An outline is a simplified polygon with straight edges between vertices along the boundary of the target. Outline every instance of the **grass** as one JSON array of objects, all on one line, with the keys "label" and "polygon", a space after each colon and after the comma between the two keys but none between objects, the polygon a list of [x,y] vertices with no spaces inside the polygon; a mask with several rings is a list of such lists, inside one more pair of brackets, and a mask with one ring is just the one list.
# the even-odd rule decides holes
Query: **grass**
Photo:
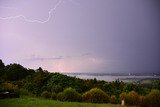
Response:
[{"label": "grass", "polygon": [[116,104],[101,104],[85,103],[69,102],[64,102],[56,101],[47,99],[32,97],[24,96],[19,98],[5,99],[0,99],[0,107],[121,107],[120,105]]}]

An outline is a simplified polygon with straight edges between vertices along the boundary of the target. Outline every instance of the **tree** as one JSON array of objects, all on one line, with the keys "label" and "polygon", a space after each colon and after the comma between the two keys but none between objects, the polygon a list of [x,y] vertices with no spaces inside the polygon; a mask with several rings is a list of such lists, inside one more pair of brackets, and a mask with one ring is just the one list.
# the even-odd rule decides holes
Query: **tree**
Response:
[{"label": "tree", "polygon": [[5,66],[1,59],[0,60],[0,76],[1,78],[4,73],[4,70]]},{"label": "tree", "polygon": [[156,89],[160,90],[160,80],[159,80],[155,82],[152,88],[155,89]]},{"label": "tree", "polygon": [[111,83],[105,83],[103,86],[103,90],[109,94],[110,95],[114,94],[113,90],[114,92],[114,88]]},{"label": "tree", "polygon": [[42,71],[38,72],[37,72],[33,74],[31,79],[27,81],[26,85],[24,86],[34,94],[38,96],[40,96],[40,94],[44,91],[46,91],[45,87],[47,83],[47,82],[50,78],[51,77],[50,73]]},{"label": "tree", "polygon": [[5,73],[4,76],[6,80],[14,81],[17,80],[24,79],[28,74],[27,69],[22,66],[19,64],[9,64],[11,65],[7,65],[5,69]]},{"label": "tree", "polygon": [[39,72],[43,72],[43,69],[40,67],[35,71]]},{"label": "tree", "polygon": [[151,92],[147,95],[146,96],[147,107],[160,107],[160,91],[158,90],[151,90]]},{"label": "tree", "polygon": [[51,92],[58,93],[63,91],[63,88],[59,85],[55,85],[51,87]]},{"label": "tree", "polygon": [[131,83],[127,83],[124,87],[123,89],[125,92],[129,92],[134,90],[135,91],[137,87],[136,84]]}]

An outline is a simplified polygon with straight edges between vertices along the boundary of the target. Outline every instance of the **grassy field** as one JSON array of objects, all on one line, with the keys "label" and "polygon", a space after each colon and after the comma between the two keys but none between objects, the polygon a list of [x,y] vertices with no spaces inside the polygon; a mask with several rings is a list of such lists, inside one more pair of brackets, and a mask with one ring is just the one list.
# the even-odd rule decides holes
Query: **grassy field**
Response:
[{"label": "grassy field", "polygon": [[22,96],[24,97],[9,99],[0,99],[0,107],[121,107],[120,105],[108,104],[99,104],[85,103],[69,102],[63,102],[51,100],[40,98],[30,97]]}]

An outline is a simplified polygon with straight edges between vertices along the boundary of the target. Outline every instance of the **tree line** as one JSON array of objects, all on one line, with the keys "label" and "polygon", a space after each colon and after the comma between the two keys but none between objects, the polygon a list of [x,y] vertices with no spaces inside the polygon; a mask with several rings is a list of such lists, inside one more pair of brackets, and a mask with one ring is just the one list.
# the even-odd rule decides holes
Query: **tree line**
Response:
[{"label": "tree line", "polygon": [[63,74],[57,73],[52,73],[42,69],[41,67],[35,70],[26,68],[21,65],[16,63],[12,64],[6,65],[0,59],[0,91],[7,91],[16,92],[20,94],[21,95],[30,95],[53,99],[55,100],[66,101],[88,102],[97,103],[112,103],[117,104],[124,100],[127,105],[135,105],[143,107],[159,107],[160,105],[160,80],[155,81],[151,84],[146,85],[139,83],[125,83],[121,81],[117,80],[112,82],[101,81],[94,79],[86,79],[86,80],[68,76]]}]

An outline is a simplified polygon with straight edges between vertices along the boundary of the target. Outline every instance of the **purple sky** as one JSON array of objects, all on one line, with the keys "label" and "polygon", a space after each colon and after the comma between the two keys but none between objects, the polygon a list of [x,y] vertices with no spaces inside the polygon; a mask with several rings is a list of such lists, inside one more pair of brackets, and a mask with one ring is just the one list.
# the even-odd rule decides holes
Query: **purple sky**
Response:
[{"label": "purple sky", "polygon": [[14,63],[19,63],[28,68],[36,69],[41,66],[43,68],[51,72],[103,72],[107,73],[118,72],[160,72],[160,0],[0,0],[0,59],[2,59],[5,64]]}]

